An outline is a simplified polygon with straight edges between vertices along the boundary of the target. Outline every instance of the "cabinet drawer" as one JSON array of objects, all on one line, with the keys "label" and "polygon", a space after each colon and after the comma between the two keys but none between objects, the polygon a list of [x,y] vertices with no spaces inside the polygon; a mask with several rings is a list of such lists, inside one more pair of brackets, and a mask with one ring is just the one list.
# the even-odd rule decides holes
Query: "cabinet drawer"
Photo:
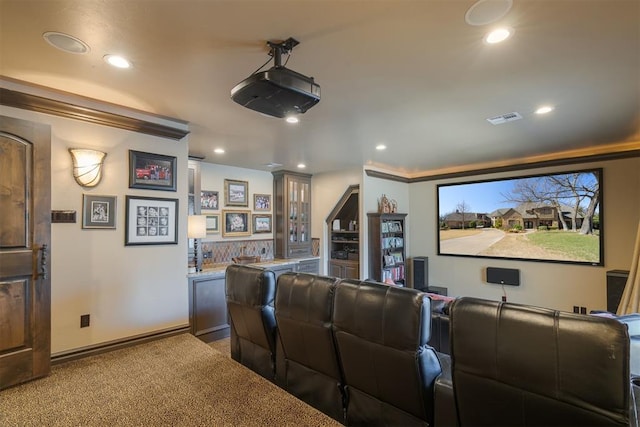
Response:
[{"label": "cabinet drawer", "polygon": [[302,247],[289,247],[289,256],[292,257],[302,257],[311,255],[311,250],[310,246],[306,246]]},{"label": "cabinet drawer", "polygon": [[297,271],[300,272],[304,273],[317,274],[319,273],[319,260],[310,260],[306,261],[299,261]]}]

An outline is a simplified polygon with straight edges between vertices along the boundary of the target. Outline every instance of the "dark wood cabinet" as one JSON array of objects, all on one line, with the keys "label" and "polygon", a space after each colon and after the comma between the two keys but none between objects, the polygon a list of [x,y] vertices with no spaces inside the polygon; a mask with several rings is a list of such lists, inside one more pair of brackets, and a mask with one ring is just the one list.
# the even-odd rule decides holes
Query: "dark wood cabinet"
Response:
[{"label": "dark wood cabinet", "polygon": [[329,275],[335,277],[350,279],[359,279],[359,262],[357,261],[331,259],[329,262]]},{"label": "dark wood cabinet", "polygon": [[209,342],[221,339],[230,335],[225,294],[225,278],[223,274],[221,277],[197,277],[189,279],[189,313],[191,333],[205,342]]},{"label": "dark wood cabinet", "polygon": [[375,280],[383,282],[390,279],[396,284],[406,286],[406,277],[405,262],[406,258],[405,241],[405,232],[406,218],[407,214],[401,213],[388,214],[384,213],[368,213],[369,251],[369,278]]},{"label": "dark wood cabinet", "polygon": [[298,258],[311,256],[312,251],[311,236],[311,175],[287,171],[273,171],[274,181],[274,210],[275,216],[274,239],[274,254],[276,258]]}]

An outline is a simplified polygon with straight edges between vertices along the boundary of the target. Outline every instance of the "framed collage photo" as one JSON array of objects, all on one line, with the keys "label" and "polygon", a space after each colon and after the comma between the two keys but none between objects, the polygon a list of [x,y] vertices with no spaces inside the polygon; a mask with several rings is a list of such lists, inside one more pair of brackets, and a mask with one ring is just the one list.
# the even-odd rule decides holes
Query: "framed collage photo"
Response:
[{"label": "framed collage photo", "polygon": [[126,196],[126,217],[125,246],[134,245],[147,245],[178,244],[178,199],[155,198],[151,197]]},{"label": "framed collage photo", "polygon": [[253,214],[253,234],[264,233],[272,233],[272,215],[268,214]]},{"label": "framed collage photo", "polygon": [[248,198],[248,181],[243,181],[224,179],[225,195],[225,206],[249,207]]},{"label": "framed collage photo", "polygon": [[271,195],[267,194],[254,194],[254,210],[257,211],[270,211],[271,209]]},{"label": "framed collage photo", "polygon": [[129,150],[129,188],[148,189],[155,190],[176,191],[177,187],[176,183],[177,171],[177,158],[172,156],[163,155]]},{"label": "framed collage photo", "polygon": [[201,210],[219,210],[219,204],[218,191],[208,191],[202,190],[200,198],[200,206]]},{"label": "framed collage photo", "polygon": [[83,197],[82,229],[115,229],[116,225],[117,205],[116,207],[117,196],[92,195],[84,194]]},{"label": "framed collage photo", "polygon": [[250,225],[250,211],[236,210],[223,210],[222,213],[223,224],[222,233],[223,236],[247,236],[251,234]]}]

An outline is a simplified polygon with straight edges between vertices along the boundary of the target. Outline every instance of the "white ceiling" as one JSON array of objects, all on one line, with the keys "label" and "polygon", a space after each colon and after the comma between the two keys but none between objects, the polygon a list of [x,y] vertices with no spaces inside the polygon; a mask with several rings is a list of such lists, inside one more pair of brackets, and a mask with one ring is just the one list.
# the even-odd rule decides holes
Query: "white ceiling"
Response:
[{"label": "white ceiling", "polygon": [[[90,0],[68,1],[0,0],[0,75],[183,120],[190,122],[189,152],[204,157],[205,161],[269,171],[265,164],[275,162],[290,170],[303,161],[309,174],[370,165],[410,177],[430,171],[445,171],[472,165],[507,163],[569,150],[589,150],[622,143],[640,141],[640,0],[513,0],[513,7],[497,24],[507,24],[516,30],[512,38],[493,47],[482,42],[483,35],[494,25],[471,26],[463,19],[474,0],[285,1],[143,0]],[[230,99],[230,89],[269,59],[266,40],[280,41],[292,36],[299,41],[286,67],[315,78],[322,91],[321,102],[302,116],[297,126],[243,108]],[[68,54],[52,47],[41,38],[45,31],[58,31],[80,38],[92,48],[87,55]],[[109,52],[129,56],[135,68],[120,71],[107,65],[101,58]],[[490,125],[486,118],[517,111],[525,118],[499,126]],[[533,114],[541,104],[553,104],[556,110],[544,117]],[[374,149],[381,142],[389,148],[382,153]],[[227,151],[219,156],[212,152],[219,146]]]}]

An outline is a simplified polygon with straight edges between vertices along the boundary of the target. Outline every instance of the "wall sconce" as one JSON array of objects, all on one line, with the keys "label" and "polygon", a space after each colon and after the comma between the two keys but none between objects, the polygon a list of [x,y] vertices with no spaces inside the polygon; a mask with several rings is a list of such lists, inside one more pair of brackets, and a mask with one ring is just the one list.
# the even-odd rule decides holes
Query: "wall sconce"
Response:
[{"label": "wall sconce", "polygon": [[188,238],[194,239],[194,259],[195,272],[202,271],[199,265],[198,260],[198,239],[207,237],[206,222],[206,215],[189,215],[188,218],[188,231],[187,229]]},{"label": "wall sconce", "polygon": [[102,175],[102,169],[103,163],[106,153],[100,151],[87,149],[69,149],[73,162],[73,174],[74,178],[79,185],[83,187],[94,187],[100,182]]}]

